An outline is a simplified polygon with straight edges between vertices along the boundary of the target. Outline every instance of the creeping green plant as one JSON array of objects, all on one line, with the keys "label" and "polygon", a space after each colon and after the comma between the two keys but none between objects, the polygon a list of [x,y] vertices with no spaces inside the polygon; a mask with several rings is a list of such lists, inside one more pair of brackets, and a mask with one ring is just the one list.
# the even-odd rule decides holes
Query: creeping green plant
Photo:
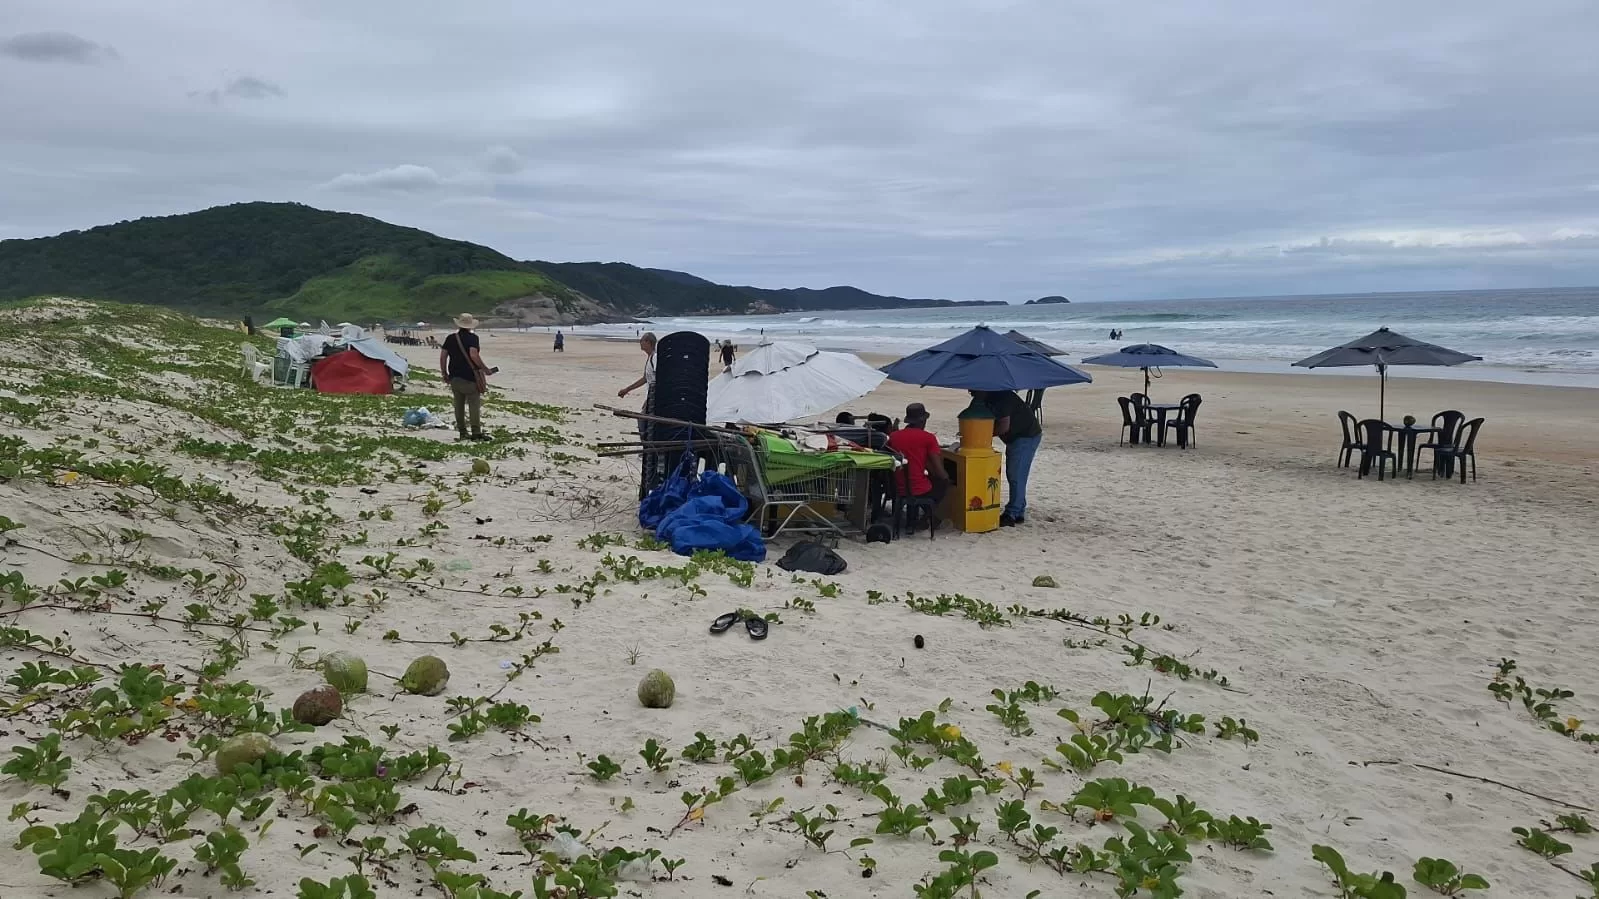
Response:
[{"label": "creeping green plant", "polygon": [[1327,867],[1333,879],[1334,885],[1338,887],[1341,899],[1405,899],[1407,894],[1405,888],[1397,883],[1390,872],[1363,874],[1351,872],[1341,855],[1333,847],[1317,844],[1312,846],[1312,857]]},{"label": "creeping green plant", "polygon": [[1423,857],[1415,863],[1413,875],[1417,882],[1427,886],[1441,895],[1452,896],[1458,895],[1467,890],[1485,890],[1489,888],[1489,883],[1479,875],[1461,872],[1454,863],[1448,860]]}]

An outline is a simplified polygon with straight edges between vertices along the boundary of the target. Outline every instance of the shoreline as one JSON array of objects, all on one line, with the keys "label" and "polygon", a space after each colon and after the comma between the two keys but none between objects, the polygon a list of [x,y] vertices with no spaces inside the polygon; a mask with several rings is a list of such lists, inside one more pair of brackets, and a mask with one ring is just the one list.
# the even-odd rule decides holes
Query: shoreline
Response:
[{"label": "shoreline", "polygon": [[[1453,382],[1461,381],[1559,388],[1599,389],[1599,372],[1541,369],[1537,370],[1470,363],[1457,367],[1398,366],[1389,369],[1389,380],[1431,380]],[[1297,368],[1282,360],[1214,358],[1218,368],[1209,371],[1239,374],[1352,377],[1372,377],[1373,373],[1366,367],[1309,369]],[[568,338],[614,343],[632,343],[636,338],[626,334],[586,333],[575,329],[556,326],[536,326],[541,330],[489,329],[500,333],[543,334],[563,330]],[[877,364],[885,364],[904,357],[900,354],[876,352],[856,346],[815,342],[814,346],[819,350],[854,353]],[[1083,367],[1093,373],[1108,370],[1098,366],[1084,366],[1069,355],[1058,358],[1074,366]],[[743,335],[703,332],[710,340],[747,337]],[[777,339],[793,340],[785,335]],[[640,330],[650,330],[642,324]]]},{"label": "shoreline", "polygon": [[[1261,459],[1334,456],[1339,442],[1338,410],[1349,411],[1359,419],[1378,415],[1379,383],[1370,369],[1346,369],[1328,377],[1306,377],[1324,372],[1284,368],[1278,371],[1250,372],[1185,368],[1164,370],[1150,391],[1158,400],[1174,402],[1185,393],[1198,392],[1205,398],[1203,439],[1223,452]],[[1563,468],[1548,484],[1573,485],[1588,475],[1594,445],[1599,444],[1599,391],[1584,387],[1406,376],[1387,383],[1385,417],[1393,422],[1406,413],[1424,419],[1445,408],[1487,418],[1477,449],[1482,457],[1556,463]],[[635,378],[641,355],[631,340],[570,335],[564,354],[553,354],[542,332],[484,332],[484,356],[492,366],[508,360],[507,372],[520,381],[524,370],[544,370],[538,390],[550,401],[581,407],[615,400],[615,390]],[[1115,449],[1120,416],[1115,397],[1143,389],[1143,372],[1137,369],[1091,367],[1094,383],[1049,389],[1044,402],[1047,442],[1064,441],[1084,449]],[[923,402],[934,416],[933,430],[953,432],[954,415],[966,404],[966,392],[885,381],[867,396],[843,407],[858,414],[874,411],[898,418],[908,402]],[[877,367],[900,357],[891,354],[858,353],[865,362]],[[707,378],[721,369],[708,363]],[[814,421],[832,420],[829,413],[815,416]],[[596,381],[611,388],[591,390]]]}]

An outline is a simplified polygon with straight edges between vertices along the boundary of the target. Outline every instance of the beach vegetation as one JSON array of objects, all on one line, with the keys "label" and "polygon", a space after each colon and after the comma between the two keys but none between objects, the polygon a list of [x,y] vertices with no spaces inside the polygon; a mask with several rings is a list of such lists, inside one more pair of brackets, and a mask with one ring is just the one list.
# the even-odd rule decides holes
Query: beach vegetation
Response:
[{"label": "beach vegetation", "polygon": [[[1595,862],[1587,868],[1575,872],[1576,876],[1585,883],[1592,892],[1590,899],[1599,899],[1599,862]],[[1584,897],[1578,897],[1578,899],[1584,899]]]},{"label": "beach vegetation", "polygon": [[1449,860],[1424,857],[1416,862],[1413,871],[1413,879],[1443,896],[1457,896],[1469,890],[1486,890],[1490,886],[1487,880],[1479,875],[1461,872],[1457,866]]},{"label": "beach vegetation", "polygon": [[1122,778],[1101,778],[1084,784],[1059,810],[1069,814],[1080,808],[1087,811],[1095,822],[1105,822],[1137,817],[1137,806],[1150,806],[1155,795],[1151,788],[1131,783]]},{"label": "beach vegetation", "polygon": [[1229,740],[1236,737],[1246,744],[1256,742],[1260,740],[1258,732],[1248,726],[1247,720],[1241,719],[1234,719],[1228,716],[1224,716],[1216,722],[1217,731],[1216,735],[1218,739]]},{"label": "beach vegetation", "polygon": [[597,781],[603,782],[608,781],[621,771],[621,766],[602,753],[585,765],[593,778]]},{"label": "beach vegetation", "polygon": [[1561,841],[1542,829],[1538,828],[1516,827],[1511,830],[1518,838],[1515,843],[1523,848],[1545,858],[1554,858],[1572,852],[1573,847],[1569,844]]},{"label": "beach vegetation", "polygon": [[1341,854],[1329,846],[1318,844],[1312,846],[1312,857],[1327,869],[1342,899],[1405,899],[1406,891],[1396,880],[1391,872],[1356,873],[1350,870]]}]

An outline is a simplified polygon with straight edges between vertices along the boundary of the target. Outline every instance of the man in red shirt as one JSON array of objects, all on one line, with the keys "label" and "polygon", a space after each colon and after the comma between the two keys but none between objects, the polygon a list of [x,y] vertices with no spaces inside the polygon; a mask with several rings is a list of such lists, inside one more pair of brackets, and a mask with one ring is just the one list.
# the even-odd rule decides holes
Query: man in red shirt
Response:
[{"label": "man in red shirt", "polygon": [[901,495],[910,498],[930,497],[936,507],[947,491],[949,483],[942,461],[942,448],[936,437],[925,428],[929,415],[922,403],[912,403],[906,408],[903,427],[888,434],[887,446],[906,460],[906,465],[897,474]]}]

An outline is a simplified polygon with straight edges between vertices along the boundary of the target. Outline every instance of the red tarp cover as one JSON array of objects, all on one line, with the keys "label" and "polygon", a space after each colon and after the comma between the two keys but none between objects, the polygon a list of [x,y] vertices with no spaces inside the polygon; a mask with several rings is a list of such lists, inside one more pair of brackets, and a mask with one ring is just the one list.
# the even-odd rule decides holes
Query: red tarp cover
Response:
[{"label": "red tarp cover", "polygon": [[369,358],[358,352],[347,350],[317,361],[312,365],[311,376],[314,386],[320,392],[339,393],[388,394],[392,392],[390,371],[383,362]]}]

